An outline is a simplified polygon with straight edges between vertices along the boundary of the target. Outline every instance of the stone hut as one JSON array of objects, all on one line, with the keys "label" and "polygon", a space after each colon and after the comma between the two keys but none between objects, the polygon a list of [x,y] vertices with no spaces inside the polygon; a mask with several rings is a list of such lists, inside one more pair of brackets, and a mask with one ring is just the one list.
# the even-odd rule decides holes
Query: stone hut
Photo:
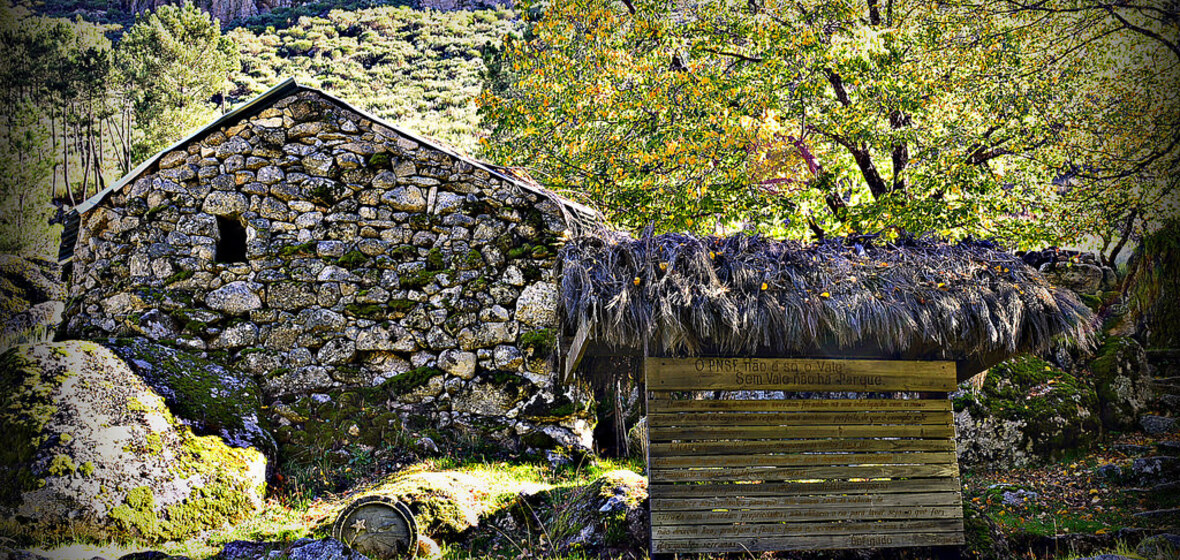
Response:
[{"label": "stone hut", "polygon": [[558,197],[508,170],[478,161],[385,122],[323,92],[288,80],[160,153],[68,215],[60,258],[72,280],[64,329],[78,338],[145,337],[236,365],[255,376],[273,409],[281,411],[293,398],[318,397],[342,388],[385,388],[390,409],[438,428],[465,427],[500,444],[590,448],[594,420],[585,391],[557,374],[558,307],[557,252],[562,240],[602,221],[595,211]]}]

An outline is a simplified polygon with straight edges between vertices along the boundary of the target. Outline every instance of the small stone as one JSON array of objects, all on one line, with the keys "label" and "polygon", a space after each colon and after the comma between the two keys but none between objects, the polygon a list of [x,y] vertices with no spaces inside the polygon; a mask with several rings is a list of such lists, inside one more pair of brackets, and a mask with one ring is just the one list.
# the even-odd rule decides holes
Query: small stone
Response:
[{"label": "small stone", "polygon": [[329,241],[320,241],[316,246],[317,255],[323,258],[338,258],[344,255],[346,251],[346,246],[344,242],[331,240]]},{"label": "small stone", "polygon": [[252,323],[244,322],[227,328],[212,345],[216,348],[236,348],[250,346],[256,344],[258,339],[258,327]]},{"label": "small stone", "polygon": [[257,181],[267,184],[274,184],[284,179],[285,174],[281,168],[272,165],[263,167],[257,171]]},{"label": "small stone", "polygon": [[365,163],[358,155],[351,153],[342,153],[336,157],[336,162],[339,167],[343,169],[355,169],[360,167]]},{"label": "small stone", "polygon": [[261,308],[262,304],[261,298],[255,293],[250,284],[244,281],[236,281],[227,284],[207,295],[205,302],[210,308],[235,315],[240,315],[252,310]]},{"label": "small stone", "polygon": [[302,229],[308,229],[316,227],[323,220],[323,214],[317,211],[315,212],[309,212],[301,214],[295,218],[295,226]]},{"label": "small stone", "polygon": [[245,195],[237,192],[213,191],[206,197],[202,207],[202,211],[219,216],[236,216],[248,210],[249,202]]},{"label": "small stone", "polygon": [[419,189],[414,187],[400,187],[389,191],[381,197],[381,201],[395,210],[410,212],[423,212],[426,208],[426,200]]},{"label": "small stone", "polygon": [[308,174],[321,177],[329,177],[333,165],[333,158],[329,155],[321,152],[317,152],[304,157],[301,161]]},{"label": "small stone", "polygon": [[474,353],[452,349],[448,349],[440,353],[438,360],[438,367],[444,371],[464,379],[471,379],[474,375],[476,364],[476,357]]},{"label": "small stone", "polygon": [[517,302],[515,319],[527,325],[535,327],[550,327],[557,324],[558,293],[555,285],[548,282],[538,282],[524,288]]},{"label": "small stone", "polygon": [[441,191],[437,194],[433,209],[433,212],[437,214],[447,214],[456,212],[462,209],[462,207],[466,200],[464,196],[446,191]]},{"label": "small stone", "polygon": [[319,363],[327,365],[336,365],[346,363],[351,360],[355,354],[356,346],[353,341],[345,339],[335,339],[325,344],[316,355]]},{"label": "small stone", "polygon": [[169,169],[177,166],[184,162],[188,155],[185,151],[173,151],[164,155],[159,161],[159,169]]},{"label": "small stone", "polygon": [[519,349],[515,346],[509,345],[498,345],[494,351],[494,361],[498,369],[514,370],[520,368],[524,362],[523,356]]}]

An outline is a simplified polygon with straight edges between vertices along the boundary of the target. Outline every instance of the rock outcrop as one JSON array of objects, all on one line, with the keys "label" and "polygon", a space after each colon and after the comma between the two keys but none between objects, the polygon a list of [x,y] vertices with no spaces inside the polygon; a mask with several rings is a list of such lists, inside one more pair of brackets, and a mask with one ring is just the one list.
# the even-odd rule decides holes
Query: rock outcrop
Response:
[{"label": "rock outcrop", "polygon": [[1109,337],[1098,352],[1098,356],[1089,366],[1097,393],[1103,423],[1110,430],[1123,431],[1135,428],[1141,415],[1148,409],[1154,396],[1152,389],[1152,369],[1144,349],[1132,339],[1121,337]]},{"label": "rock outcrop", "polygon": [[60,279],[61,272],[57,264],[37,259],[30,259],[14,255],[0,254],[0,352],[17,344],[46,341],[51,339],[52,333],[61,320],[66,292],[64,283]]},{"label": "rock outcrop", "polygon": [[[194,4],[220,21],[223,26],[234,20],[267,13],[278,8],[289,7],[302,2],[296,2],[292,0],[195,0]],[[174,4],[180,4],[175,0],[130,0],[125,4],[130,12],[137,14],[154,10],[163,5]]]},{"label": "rock outcrop", "polygon": [[995,469],[1026,467],[1042,460],[1059,457],[1068,450],[1086,447],[1100,437],[1102,427],[1099,415],[1091,412],[1097,408],[1098,398],[1092,386],[1038,358],[1023,356],[1005,362],[983,374],[987,376],[979,388],[967,386],[955,396],[955,417],[958,458],[961,465]]},{"label": "rock outcrop", "polygon": [[254,449],[229,447],[218,436],[196,436],[172,415],[161,398],[110,351],[94,343],[71,341],[18,346],[0,356],[0,497],[0,517],[15,520],[21,531],[46,542],[60,537],[150,541],[178,539],[243,518],[260,506],[265,486],[266,459]]}]

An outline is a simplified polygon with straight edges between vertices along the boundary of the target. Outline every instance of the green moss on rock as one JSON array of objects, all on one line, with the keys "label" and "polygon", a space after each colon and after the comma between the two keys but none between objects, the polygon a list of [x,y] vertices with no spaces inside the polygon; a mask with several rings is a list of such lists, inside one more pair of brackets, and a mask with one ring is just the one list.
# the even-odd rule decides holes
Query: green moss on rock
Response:
[{"label": "green moss on rock", "polygon": [[1023,426],[1019,429],[1030,443],[1031,451],[1045,459],[1057,458],[1072,450],[1088,447],[1102,434],[1099,416],[1090,412],[1097,409],[1098,397],[1089,380],[1079,379],[1039,358],[1027,355],[1014,358],[992,368],[979,392],[970,391],[954,399],[955,412],[968,411],[973,418],[982,419],[988,418],[1016,422]]},{"label": "green moss on rock", "polygon": [[30,469],[39,448],[49,436],[44,429],[58,410],[53,398],[63,382],[71,376],[70,372],[44,371],[25,356],[28,347],[18,347],[0,354],[0,464],[7,468],[0,468],[0,506],[13,507],[19,502],[22,493],[40,486],[40,480]]},{"label": "green moss on rock", "polygon": [[522,350],[527,349],[532,351],[532,356],[543,356],[549,354],[554,348],[556,344],[556,339],[552,329],[540,329],[533,331],[529,331],[521,334],[519,338],[519,345]]},{"label": "green moss on rock", "polygon": [[364,264],[369,258],[363,253],[357,250],[353,250],[345,254],[338,259],[336,263],[339,266],[346,269],[354,269]]},{"label": "green moss on rock", "polygon": [[444,374],[441,370],[432,367],[422,366],[397,375],[384,382],[380,387],[384,391],[391,395],[398,395],[407,393],[424,385],[433,377]]}]

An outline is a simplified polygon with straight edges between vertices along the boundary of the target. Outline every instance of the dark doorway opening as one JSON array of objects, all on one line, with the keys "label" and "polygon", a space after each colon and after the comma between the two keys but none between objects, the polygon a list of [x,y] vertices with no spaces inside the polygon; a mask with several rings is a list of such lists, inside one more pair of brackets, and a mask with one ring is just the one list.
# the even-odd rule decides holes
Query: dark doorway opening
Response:
[{"label": "dark doorway opening", "polygon": [[238,263],[246,261],[246,248],[247,234],[245,229],[239,220],[218,216],[217,221],[220,236],[215,255],[215,261],[223,263]]}]

